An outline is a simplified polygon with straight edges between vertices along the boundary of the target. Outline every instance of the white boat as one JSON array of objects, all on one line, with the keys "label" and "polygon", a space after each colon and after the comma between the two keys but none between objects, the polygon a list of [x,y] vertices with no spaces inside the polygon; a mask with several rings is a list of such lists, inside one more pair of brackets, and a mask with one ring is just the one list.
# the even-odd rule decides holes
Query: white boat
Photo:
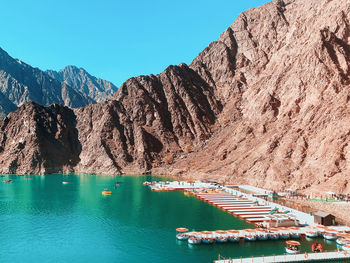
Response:
[{"label": "white boat", "polygon": [[256,237],[257,239],[256,235],[257,231],[256,229],[245,229],[244,231],[243,229],[244,240],[247,241],[256,241]]},{"label": "white boat", "polygon": [[296,254],[300,251],[298,250],[294,250],[286,247],[285,249],[288,254]]},{"label": "white boat", "polygon": [[209,231],[201,231],[200,233],[201,235],[202,243],[209,244],[211,244],[215,242],[215,237],[213,236],[213,232]]},{"label": "white boat", "polygon": [[228,232],[227,231],[219,230],[217,231],[215,231],[215,236],[216,242],[220,243],[224,243],[228,241],[228,237],[227,236]]},{"label": "white boat", "polygon": [[240,241],[240,237],[238,236],[232,235],[228,237],[228,241],[231,242],[236,243],[234,242],[239,242]]},{"label": "white boat", "polygon": [[191,244],[200,244],[201,242],[201,238],[193,236],[192,236],[188,238],[188,243]]},{"label": "white boat", "polygon": [[318,231],[314,231],[310,230],[305,233],[306,237],[313,238],[315,238],[319,236],[319,232]]},{"label": "white boat", "polygon": [[279,233],[281,239],[289,239],[290,238],[290,234],[287,232],[283,232],[285,231]]},{"label": "white boat", "polygon": [[224,236],[217,236],[216,238],[216,242],[220,243],[224,243],[228,241],[228,238]]},{"label": "white boat", "polygon": [[201,241],[203,242],[201,243],[210,244],[211,244],[215,242],[215,238],[209,237],[203,237]]},{"label": "white boat", "polygon": [[239,233],[241,233],[237,230],[229,230],[227,231],[228,235],[228,241],[231,242],[236,243],[234,242],[239,242],[240,240]]},{"label": "white boat", "polygon": [[[190,235],[194,233],[197,233],[195,232],[187,232],[188,230],[189,229],[182,227],[176,228],[176,231],[179,232],[181,232],[177,234],[176,237],[178,240],[187,240]],[[187,233],[185,233],[186,231]]]},{"label": "white boat", "polygon": [[244,240],[249,241],[256,241],[256,236],[251,234],[246,235],[244,236]]},{"label": "white boat", "polygon": [[269,233],[269,239],[274,240],[278,240],[280,237],[281,236],[277,233]]},{"label": "white boat", "polygon": [[285,249],[288,254],[296,254],[300,252],[300,242],[292,240],[290,240],[286,241],[286,243],[287,245]]},{"label": "white boat", "polygon": [[336,241],[337,244],[343,246],[348,245],[346,244],[350,244],[350,240],[344,237],[339,237]]},{"label": "white boat", "polygon": [[258,233],[257,235],[257,239],[260,240],[264,241],[262,240],[268,240],[269,236],[269,234],[267,233],[261,232],[263,233]]},{"label": "white boat", "polygon": [[296,232],[292,232],[291,234],[290,232],[290,237],[295,239],[300,238],[300,234]]},{"label": "white boat", "polygon": [[176,238],[179,240],[187,240],[189,238],[187,234],[185,233],[180,233],[176,235]]},{"label": "white boat", "polygon": [[323,235],[324,239],[329,240],[336,240],[337,238],[337,234],[332,232],[325,232]]}]

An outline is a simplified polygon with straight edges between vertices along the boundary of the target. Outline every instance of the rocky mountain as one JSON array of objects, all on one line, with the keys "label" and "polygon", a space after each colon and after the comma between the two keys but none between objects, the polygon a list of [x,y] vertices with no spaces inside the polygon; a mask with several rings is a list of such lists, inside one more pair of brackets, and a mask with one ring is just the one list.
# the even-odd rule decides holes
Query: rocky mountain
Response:
[{"label": "rocky mountain", "polygon": [[[26,104],[0,122],[0,172],[24,173],[81,172],[110,174],[151,172],[155,174],[172,175],[184,177],[213,179],[229,183],[245,183],[277,190],[291,187],[309,192],[328,191],[350,193],[350,129],[350,3],[346,0],[278,0],[242,13],[227,30],[196,57],[190,65],[171,66],[159,75],[141,76],[127,80],[111,100],[73,110],[63,106],[43,107],[34,103]],[[53,154],[48,154],[49,149],[54,149]]]},{"label": "rocky mountain", "polygon": [[4,50],[0,49],[0,110],[0,115],[5,115],[12,111],[23,104],[29,101],[34,101],[43,105],[48,105],[54,103],[60,103],[72,107],[81,107],[96,101],[84,95],[68,85],[50,77],[49,75],[44,72],[10,56]]},{"label": "rocky mountain", "polygon": [[17,106],[13,103],[5,96],[1,93],[0,94],[0,119],[4,118],[5,116],[11,112],[16,110],[17,108]]},{"label": "rocky mountain", "polygon": [[87,71],[82,68],[78,68],[74,66],[68,66],[63,69],[57,72],[58,71],[49,70],[45,72],[50,76],[60,81],[67,83],[71,87],[79,91],[83,94],[97,102],[103,101],[112,97],[117,90],[117,87],[112,83],[107,81],[90,75]]},{"label": "rocky mountain", "polygon": [[[192,144],[209,137],[212,132],[211,127],[215,122],[215,115],[219,113],[220,107],[219,103],[212,99],[214,91],[195,72],[186,65],[172,66],[157,76],[143,76],[130,79],[124,83],[116,95],[117,99],[72,110],[64,106],[54,105],[47,108],[35,103],[27,103],[14,112],[9,114],[0,124],[0,172],[23,173],[83,172],[108,174],[123,173],[139,173],[148,171],[169,153],[179,152],[187,144]],[[56,149],[51,154],[48,153],[52,147]]]}]

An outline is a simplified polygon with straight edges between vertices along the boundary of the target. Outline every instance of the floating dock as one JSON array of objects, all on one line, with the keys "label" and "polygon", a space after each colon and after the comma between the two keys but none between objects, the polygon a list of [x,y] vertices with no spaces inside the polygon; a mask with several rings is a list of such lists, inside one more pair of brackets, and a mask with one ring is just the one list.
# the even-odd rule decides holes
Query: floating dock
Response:
[{"label": "floating dock", "polygon": [[194,193],[192,194],[200,199],[220,208],[238,217],[251,223],[255,223],[260,222],[266,220],[266,216],[270,214],[272,210],[272,206],[261,205],[246,198],[243,198],[236,195],[230,194],[226,192],[219,193]]},{"label": "floating dock", "polygon": [[287,262],[291,263],[298,262],[330,262],[335,261],[350,260],[350,255],[344,251],[340,251],[338,252],[329,252],[317,253],[303,254],[287,255],[254,257],[235,259],[229,259],[217,260],[213,263],[272,263]]},{"label": "floating dock", "polygon": [[271,194],[271,191],[255,187],[245,185],[235,186],[233,189],[232,186],[224,186],[220,188],[225,191],[227,192],[225,193],[231,193],[231,194],[240,196],[252,201],[269,206],[274,207],[272,208],[277,209],[282,212],[290,212],[286,215],[293,215],[294,218],[299,221],[299,224],[304,225],[315,225],[313,216],[308,213],[305,213],[292,208],[288,207],[269,201],[266,200],[255,195],[254,193],[250,194],[239,191],[240,187],[244,190],[252,191],[259,194]]},{"label": "floating dock", "polygon": [[[245,185],[226,186],[213,182],[206,182],[191,180],[186,181],[160,182],[161,181],[148,182],[142,183],[149,186],[154,191],[174,191],[183,190],[185,195],[192,195],[201,199],[226,211],[251,223],[257,223],[265,221],[276,221],[277,219],[276,227],[284,220],[296,224],[315,226],[314,217],[310,214],[299,211],[295,209],[271,202],[259,197],[271,194],[271,191],[251,186]],[[256,192],[251,194],[239,191],[239,189]]]},{"label": "floating dock", "polygon": [[187,189],[192,189],[209,188],[214,187],[214,185],[210,183],[205,183],[200,181],[196,181],[191,180],[187,181],[169,181],[165,182],[163,181],[149,182],[145,182],[142,184],[150,186],[151,190],[156,191],[179,191]]}]

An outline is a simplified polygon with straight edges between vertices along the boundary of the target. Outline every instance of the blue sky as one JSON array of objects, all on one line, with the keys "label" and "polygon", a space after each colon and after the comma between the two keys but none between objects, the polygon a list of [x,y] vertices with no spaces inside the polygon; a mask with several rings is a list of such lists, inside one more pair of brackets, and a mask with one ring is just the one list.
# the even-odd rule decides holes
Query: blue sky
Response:
[{"label": "blue sky", "polygon": [[149,0],[145,1],[127,0],[122,1],[118,0],[13,0],[1,2],[0,46],[12,56],[18,58],[31,65],[44,70],[49,69],[59,70],[67,65],[75,65],[84,68],[92,74],[111,81],[120,86],[127,78],[143,74],[157,74],[161,72],[169,65],[184,62],[188,64],[211,42],[217,39],[224,30],[231,25],[239,13],[252,7],[256,7],[270,1],[264,0],[248,0],[244,1],[234,0],[179,0],[175,1]]}]

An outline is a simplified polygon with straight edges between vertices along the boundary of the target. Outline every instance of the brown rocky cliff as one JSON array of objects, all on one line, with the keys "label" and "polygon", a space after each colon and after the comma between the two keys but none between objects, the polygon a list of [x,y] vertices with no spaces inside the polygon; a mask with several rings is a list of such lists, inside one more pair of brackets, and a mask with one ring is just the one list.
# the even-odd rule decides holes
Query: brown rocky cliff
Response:
[{"label": "brown rocky cliff", "polygon": [[[201,149],[173,165],[173,172],[203,178],[210,178],[236,183],[246,183],[280,190],[287,187],[317,191],[350,192],[349,182],[349,131],[350,117],[349,113],[350,13],[350,5],[348,1],[275,1],[261,7],[244,12],[222,36],[195,59],[191,66],[201,70],[200,64],[206,65],[210,74],[204,73],[208,80],[214,79],[224,107],[217,121],[218,130]],[[223,61],[227,64],[232,63],[231,71],[224,71],[216,61]],[[222,47],[219,54],[224,54],[224,60],[212,59],[218,57],[218,46]]]},{"label": "brown rocky cliff", "polygon": [[66,107],[59,105],[54,105],[46,107],[30,102],[21,107],[16,111],[10,114],[0,122],[0,168],[0,172],[3,173],[35,174],[71,172],[73,167],[79,162],[79,155],[81,151],[81,146],[78,140],[78,132],[76,128],[76,118],[72,110]]},{"label": "brown rocky cliff", "polygon": [[[298,0],[279,0],[244,12],[237,19],[216,41],[212,43],[189,65],[170,66],[162,74],[132,78],[123,84],[112,100],[75,110],[71,118],[63,118],[67,133],[77,130],[77,139],[70,143],[67,136],[53,142],[73,147],[74,151],[69,150],[70,158],[61,161],[59,166],[62,170],[111,174],[118,173],[137,173],[149,171],[159,174],[171,174],[195,178],[209,178],[232,183],[247,183],[278,190],[288,187],[316,191],[350,192],[349,160],[350,94],[349,86],[350,40],[350,4],[344,0],[333,1],[319,0],[302,1]],[[26,145],[13,154],[10,140],[3,140],[1,153],[3,171],[9,170],[11,161],[23,153],[32,157],[36,144],[30,150]],[[8,119],[15,121],[10,115],[3,123],[2,137],[13,137],[14,145],[20,140],[10,128],[15,129],[16,125],[4,125]],[[17,172],[47,172],[52,167],[32,169],[27,163],[17,160]],[[28,114],[26,109],[21,108],[16,112],[19,126],[22,115]],[[39,114],[46,118],[50,108],[42,108]],[[38,152],[47,165],[52,160]],[[35,142],[39,136],[35,133],[30,136]],[[58,122],[53,118],[51,123],[54,127]],[[50,128],[46,136],[53,136]]]},{"label": "brown rocky cliff", "polygon": [[135,173],[150,171],[152,167],[163,164],[162,159],[167,156],[174,157],[184,149],[186,145],[198,143],[202,140],[211,136],[216,116],[220,111],[220,105],[215,99],[212,88],[184,63],[179,66],[170,66],[162,73],[156,76],[142,76],[130,79],[122,85],[116,94],[114,100],[75,110],[78,122],[79,138],[82,144],[81,163],[76,167],[76,171],[81,172],[118,173],[116,172]]}]

